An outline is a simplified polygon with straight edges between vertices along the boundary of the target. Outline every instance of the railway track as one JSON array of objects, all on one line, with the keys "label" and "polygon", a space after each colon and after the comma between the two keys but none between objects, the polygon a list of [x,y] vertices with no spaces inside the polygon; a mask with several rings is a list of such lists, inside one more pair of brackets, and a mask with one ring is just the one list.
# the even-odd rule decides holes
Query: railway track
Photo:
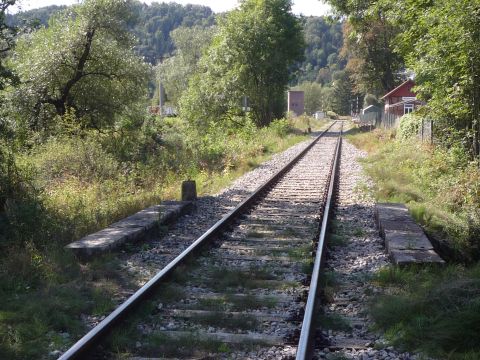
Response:
[{"label": "railway track", "polygon": [[[61,356],[59,360],[86,358],[99,351],[95,346],[100,345],[115,326],[122,327],[124,323],[120,322],[129,312],[140,307],[146,299],[155,306],[136,326],[138,340],[131,349],[119,351],[138,358],[226,358],[251,359],[309,358],[312,347],[319,271],[327,222],[327,215],[332,197],[341,143],[342,122],[336,122],[290,163],[210,229],[124,303]],[[101,357],[116,358],[115,349],[104,349]]]}]

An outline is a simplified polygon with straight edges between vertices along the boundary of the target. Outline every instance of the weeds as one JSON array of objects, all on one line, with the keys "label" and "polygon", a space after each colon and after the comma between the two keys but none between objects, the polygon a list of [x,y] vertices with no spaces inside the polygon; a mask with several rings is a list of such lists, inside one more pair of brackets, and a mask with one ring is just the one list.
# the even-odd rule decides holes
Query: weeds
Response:
[{"label": "weeds", "polygon": [[196,315],[191,318],[195,324],[202,324],[208,326],[214,326],[220,328],[231,329],[252,330],[256,328],[259,323],[255,317],[250,315],[232,316],[230,314],[223,312],[216,312],[216,311],[206,314]]},{"label": "weeds", "polygon": [[352,328],[348,320],[340,315],[336,314],[324,314],[319,316],[318,323],[322,329],[330,330],[345,331],[343,332],[351,331]]},{"label": "weeds", "polygon": [[480,211],[477,206],[480,201],[480,173],[477,162],[470,161],[464,150],[458,147],[446,148],[425,146],[416,142],[405,142],[393,141],[387,133],[377,130],[370,133],[359,133],[349,136],[349,140],[371,153],[363,162],[366,172],[374,180],[373,195],[380,201],[405,203],[415,220],[424,226],[430,235],[446,239],[450,248],[449,255],[451,259],[466,262],[472,262],[480,258],[480,246],[477,239],[480,233]]},{"label": "weeds", "polygon": [[480,354],[480,346],[478,342],[478,335],[480,331],[480,266],[476,265],[468,269],[457,266],[450,266],[446,268],[439,268],[431,267],[421,268],[415,266],[401,269],[392,267],[382,270],[374,280],[387,289],[386,294],[374,299],[371,308],[371,314],[375,321],[377,328],[385,331],[387,339],[394,344],[411,350],[418,349],[438,358],[467,359]]}]

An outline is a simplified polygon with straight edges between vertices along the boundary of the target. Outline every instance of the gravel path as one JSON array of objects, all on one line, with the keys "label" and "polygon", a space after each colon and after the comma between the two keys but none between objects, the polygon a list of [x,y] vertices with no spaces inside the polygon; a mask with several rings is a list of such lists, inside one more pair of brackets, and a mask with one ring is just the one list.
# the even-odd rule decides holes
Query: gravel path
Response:
[{"label": "gravel path", "polygon": [[418,359],[417,355],[397,352],[393,347],[388,347],[378,350],[385,341],[380,336],[369,331],[372,322],[367,315],[367,304],[369,297],[382,291],[375,287],[369,280],[373,274],[381,268],[389,264],[383,245],[383,241],[378,234],[374,220],[374,201],[358,188],[370,183],[367,177],[363,174],[361,164],[356,160],[366,156],[365,152],[359,150],[345,140],[342,149],[338,205],[335,218],[335,231],[337,238],[344,239],[336,246],[330,246],[326,269],[337,284],[333,294],[329,294],[330,301],[322,307],[326,319],[340,319],[341,326],[331,326],[337,330],[322,330],[322,337],[326,345],[316,354],[319,359]]}]

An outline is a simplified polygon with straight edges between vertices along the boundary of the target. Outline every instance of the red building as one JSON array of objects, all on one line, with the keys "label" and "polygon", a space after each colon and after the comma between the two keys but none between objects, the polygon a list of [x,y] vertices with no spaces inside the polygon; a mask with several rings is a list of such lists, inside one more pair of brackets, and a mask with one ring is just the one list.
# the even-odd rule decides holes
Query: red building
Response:
[{"label": "red building", "polygon": [[424,104],[421,101],[417,100],[416,96],[412,89],[415,85],[413,80],[409,79],[382,97],[385,102],[385,113],[392,114],[399,116],[406,114],[411,112],[419,106]]},{"label": "red building", "polygon": [[299,91],[289,90],[288,93],[288,106],[287,110],[288,112],[292,112],[296,115],[298,116],[302,115],[305,111],[304,102],[304,91]]}]

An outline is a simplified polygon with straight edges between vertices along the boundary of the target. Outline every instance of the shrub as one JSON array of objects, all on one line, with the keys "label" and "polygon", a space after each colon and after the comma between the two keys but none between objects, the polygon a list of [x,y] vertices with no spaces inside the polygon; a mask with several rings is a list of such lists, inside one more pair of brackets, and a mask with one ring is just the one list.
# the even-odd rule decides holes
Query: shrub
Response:
[{"label": "shrub", "polygon": [[334,113],[336,112],[331,111],[327,111],[326,115],[331,119],[336,120],[340,119],[339,118],[338,114]]},{"label": "shrub", "polygon": [[55,138],[50,140],[36,148],[33,152],[19,161],[25,164],[31,164],[36,168],[37,172],[45,183],[62,181],[72,177],[80,179],[84,182],[91,182],[97,180],[104,180],[116,178],[118,170],[118,164],[114,158],[104,150],[96,138],[92,136],[84,138]]},{"label": "shrub", "polygon": [[399,126],[397,134],[397,138],[401,140],[405,140],[409,139],[414,138],[419,134],[420,129],[422,125],[422,119],[424,118],[414,112],[407,114],[403,115],[400,119]]},{"label": "shrub", "polygon": [[288,133],[291,129],[290,125],[287,119],[279,119],[271,122],[269,126],[269,128],[273,130],[277,135],[282,137],[287,135]]}]

